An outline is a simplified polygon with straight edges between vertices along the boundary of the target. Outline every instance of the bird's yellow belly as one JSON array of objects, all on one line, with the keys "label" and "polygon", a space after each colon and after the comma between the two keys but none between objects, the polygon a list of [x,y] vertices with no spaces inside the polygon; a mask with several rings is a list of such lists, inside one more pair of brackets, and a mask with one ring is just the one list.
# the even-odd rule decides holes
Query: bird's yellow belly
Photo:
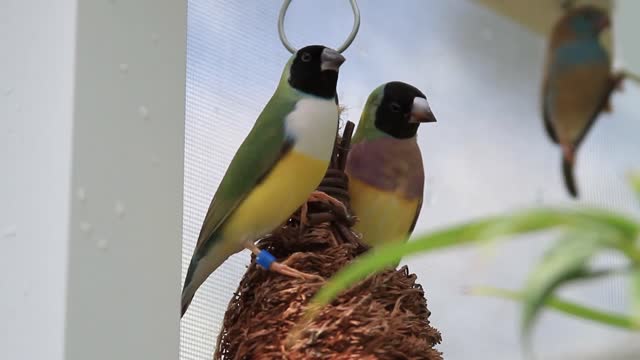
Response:
[{"label": "bird's yellow belly", "polygon": [[247,197],[234,212],[223,229],[224,237],[241,246],[239,241],[254,240],[270,232],[280,225],[300,206],[305,202],[310,193],[316,189],[324,176],[328,167],[328,161],[316,159],[292,150],[279,161],[267,176]]},{"label": "bird's yellow belly", "polygon": [[412,225],[419,205],[419,199],[407,199],[398,193],[381,191],[363,182],[351,177],[349,188],[352,210],[359,220],[353,228],[363,234],[363,241],[370,245],[375,246],[391,242],[407,240]]}]

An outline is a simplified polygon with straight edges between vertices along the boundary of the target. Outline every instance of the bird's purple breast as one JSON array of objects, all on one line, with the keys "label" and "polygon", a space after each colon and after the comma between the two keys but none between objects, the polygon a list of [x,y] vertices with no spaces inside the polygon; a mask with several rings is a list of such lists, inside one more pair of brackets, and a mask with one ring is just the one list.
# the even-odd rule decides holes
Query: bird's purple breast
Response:
[{"label": "bird's purple breast", "polygon": [[353,145],[347,160],[346,171],[348,175],[384,191],[395,192],[408,199],[422,198],[424,185],[424,173],[422,159],[419,147],[415,139],[398,139],[387,137],[364,141]]}]

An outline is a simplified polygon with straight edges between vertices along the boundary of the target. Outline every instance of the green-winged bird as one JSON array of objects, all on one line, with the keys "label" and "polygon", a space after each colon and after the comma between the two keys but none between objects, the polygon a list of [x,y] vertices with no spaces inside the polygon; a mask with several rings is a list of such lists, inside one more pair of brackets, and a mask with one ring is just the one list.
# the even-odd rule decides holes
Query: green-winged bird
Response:
[{"label": "green-winged bird", "polygon": [[285,221],[312,194],[329,198],[327,194],[314,192],[327,170],[332,153],[338,126],[338,107],[336,99],[336,90],[339,68],[346,59],[333,49],[313,44],[296,51],[286,64],[275,92],[259,116],[252,129],[235,154],[214,196],[205,217],[185,280],[181,298],[182,316],[185,313],[197,289],[228,257],[246,248],[258,255],[258,263],[271,270],[289,276],[311,279],[318,277],[298,271],[278,262],[267,252],[258,250],[254,242],[271,232]]},{"label": "green-winged bird", "polygon": [[416,135],[420,123],[436,121],[425,95],[412,85],[397,81],[384,84],[375,89],[368,98],[352,141],[352,147],[349,153],[345,170],[349,179],[349,191],[353,213],[359,219],[353,229],[362,234],[364,242],[374,247],[379,245],[397,241],[406,241],[413,231],[421,209],[425,179],[422,158]]}]

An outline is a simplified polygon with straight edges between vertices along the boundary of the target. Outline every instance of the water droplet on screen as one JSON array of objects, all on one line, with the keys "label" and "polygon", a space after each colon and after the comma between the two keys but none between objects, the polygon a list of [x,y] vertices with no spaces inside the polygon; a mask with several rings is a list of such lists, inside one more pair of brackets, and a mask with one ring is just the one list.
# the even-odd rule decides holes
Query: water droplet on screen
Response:
[{"label": "water droplet on screen", "polygon": [[97,241],[96,245],[98,249],[103,251],[107,250],[109,244],[107,239],[101,239]]},{"label": "water droplet on screen", "polygon": [[93,227],[90,223],[86,222],[82,222],[81,224],[80,222],[80,230],[85,233],[89,233],[92,231]]},{"label": "water droplet on screen", "polygon": [[158,167],[160,164],[160,159],[156,156],[155,155],[151,157],[151,165],[154,167]]},{"label": "water droplet on screen", "polygon": [[82,187],[78,187],[76,191],[76,195],[78,199],[78,200],[84,202],[86,199],[86,190]]},{"label": "water droplet on screen", "polygon": [[145,120],[149,118],[149,111],[147,107],[145,106],[139,106],[138,111],[139,116],[143,119]]},{"label": "water droplet on screen", "polygon": [[117,200],[114,207],[114,211],[118,218],[123,218],[125,213],[125,206],[122,201],[118,200]]}]

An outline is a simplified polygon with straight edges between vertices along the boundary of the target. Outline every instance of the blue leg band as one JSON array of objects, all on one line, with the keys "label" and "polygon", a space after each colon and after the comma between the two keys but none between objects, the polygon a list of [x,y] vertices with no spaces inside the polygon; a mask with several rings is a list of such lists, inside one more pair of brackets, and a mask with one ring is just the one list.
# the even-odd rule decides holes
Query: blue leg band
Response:
[{"label": "blue leg band", "polygon": [[259,254],[258,254],[256,258],[256,262],[262,267],[268,270],[272,264],[272,263],[276,261],[276,258],[266,250],[261,250]]}]

